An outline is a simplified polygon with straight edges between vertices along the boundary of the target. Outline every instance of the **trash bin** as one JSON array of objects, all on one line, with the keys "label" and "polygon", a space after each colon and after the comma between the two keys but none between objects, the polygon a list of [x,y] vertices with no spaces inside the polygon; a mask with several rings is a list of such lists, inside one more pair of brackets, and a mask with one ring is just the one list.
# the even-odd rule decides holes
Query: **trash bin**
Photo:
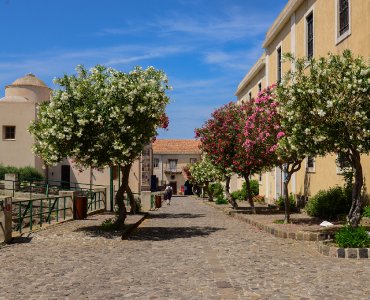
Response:
[{"label": "trash bin", "polygon": [[81,220],[86,218],[87,216],[87,196],[76,196],[74,202],[73,216],[74,220]]},{"label": "trash bin", "polygon": [[155,206],[156,208],[160,208],[161,206],[162,198],[161,200],[161,195],[155,195]]}]

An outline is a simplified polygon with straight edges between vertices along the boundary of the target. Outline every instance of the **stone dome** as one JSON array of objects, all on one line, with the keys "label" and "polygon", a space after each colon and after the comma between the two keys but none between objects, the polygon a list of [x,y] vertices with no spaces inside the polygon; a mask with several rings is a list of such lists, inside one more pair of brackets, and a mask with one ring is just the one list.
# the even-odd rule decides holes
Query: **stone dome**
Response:
[{"label": "stone dome", "polygon": [[33,86],[46,87],[47,89],[47,85],[41,80],[31,73],[30,73],[25,76],[17,79],[10,85],[13,86]]}]

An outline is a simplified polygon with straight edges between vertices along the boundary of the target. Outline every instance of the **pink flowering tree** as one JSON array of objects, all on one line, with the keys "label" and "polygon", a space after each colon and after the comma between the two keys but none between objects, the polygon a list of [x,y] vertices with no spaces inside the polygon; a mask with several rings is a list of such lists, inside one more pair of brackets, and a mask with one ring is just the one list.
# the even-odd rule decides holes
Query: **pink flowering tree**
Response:
[{"label": "pink flowering tree", "polygon": [[221,169],[226,179],[226,186],[225,190],[227,198],[234,208],[238,206],[231,197],[229,192],[230,174],[232,172],[237,174],[245,179],[247,188],[248,200],[254,212],[254,204],[250,188],[250,175],[254,174],[256,170],[254,165],[255,161],[251,160],[249,153],[245,151],[243,144],[245,140],[244,131],[245,122],[253,112],[253,101],[240,104],[231,102],[225,105],[213,112],[212,116],[202,127],[195,130],[196,136],[201,142],[201,149],[204,151],[215,166]]},{"label": "pink flowering tree", "polygon": [[287,137],[282,144],[300,155],[325,155],[329,153],[339,153],[350,165],[354,173],[355,182],[352,186],[352,205],[347,220],[351,226],[357,227],[361,217],[361,212],[364,201],[363,178],[363,171],[361,161],[361,154],[369,154],[370,150],[370,77],[369,62],[360,57],[355,58],[349,50],[345,50],[341,55],[330,54],[326,57],[310,60],[296,59],[290,55],[287,56],[294,65],[294,69],[286,75],[284,84],[279,85],[277,92],[277,98],[280,104],[281,124],[284,129],[289,130]]},{"label": "pink flowering tree", "polygon": [[300,169],[302,158],[298,156],[296,152],[289,148],[289,144],[284,143],[289,133],[289,129],[282,127],[280,122],[282,118],[278,110],[278,103],[276,100],[276,86],[273,85],[258,94],[254,102],[254,109],[253,114],[249,116],[245,125],[244,133],[246,139],[244,143],[245,151],[248,152],[250,160],[254,161],[255,168],[261,171],[265,171],[275,166],[281,167],[284,172],[284,180],[283,184],[284,188],[285,216],[285,222],[289,222],[290,218],[290,211],[288,187],[292,174]]}]

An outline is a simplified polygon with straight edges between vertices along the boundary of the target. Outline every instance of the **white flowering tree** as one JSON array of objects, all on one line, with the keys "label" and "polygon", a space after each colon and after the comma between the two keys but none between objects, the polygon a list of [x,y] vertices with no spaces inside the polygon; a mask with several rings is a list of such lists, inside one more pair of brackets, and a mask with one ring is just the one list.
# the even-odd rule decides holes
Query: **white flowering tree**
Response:
[{"label": "white flowering tree", "polygon": [[61,88],[53,91],[51,101],[40,105],[37,119],[30,125],[30,131],[36,141],[32,149],[49,165],[56,164],[66,157],[72,158],[82,167],[102,168],[112,166],[119,166],[122,173],[122,183],[115,197],[119,212],[115,225],[119,228],[123,226],[126,216],[126,209],[123,199],[124,192],[127,191],[129,174],[132,163],[140,154],[144,146],[150,143],[155,136],[158,127],[167,127],[168,119],[165,114],[165,107],[170,102],[166,92],[169,88],[166,76],[163,72],[150,67],[144,70],[139,67],[134,68],[131,72],[126,73],[98,65],[89,71],[81,66],[77,66],[77,74],[54,79]]},{"label": "white flowering tree", "polygon": [[340,55],[330,54],[326,57],[311,60],[299,59],[288,56],[295,66],[294,71],[289,72],[285,83],[280,85],[277,90],[281,113],[283,117],[282,126],[289,129],[290,134],[287,134],[286,145],[300,154],[311,155],[323,155],[334,152],[339,153],[349,162],[354,172],[355,180],[352,191],[352,206],[347,218],[350,225],[355,227],[359,224],[363,202],[363,174],[360,154],[368,154],[370,150],[370,92],[369,88],[370,80],[369,62],[360,57],[355,58],[350,51],[346,50]]},{"label": "white flowering tree", "polygon": [[213,201],[213,196],[211,192],[210,194],[209,188],[209,184],[218,180],[222,180],[224,176],[222,172],[218,168],[213,165],[209,159],[205,156],[202,160],[196,163],[191,165],[189,169],[191,176],[191,181],[196,184],[202,186],[209,197],[209,201]]}]

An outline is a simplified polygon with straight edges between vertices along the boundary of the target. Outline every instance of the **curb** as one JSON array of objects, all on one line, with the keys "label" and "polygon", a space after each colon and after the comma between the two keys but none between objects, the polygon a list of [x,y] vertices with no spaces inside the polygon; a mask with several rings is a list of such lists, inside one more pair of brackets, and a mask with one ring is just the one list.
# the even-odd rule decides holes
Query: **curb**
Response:
[{"label": "curb", "polygon": [[353,259],[370,259],[370,249],[368,248],[342,248],[329,245],[325,244],[329,241],[321,241],[317,243],[317,248],[318,252],[325,256],[338,258]]},{"label": "curb", "polygon": [[123,240],[127,239],[134,230],[149,216],[149,213],[144,213],[144,215],[138,221],[134,223],[129,225],[123,230],[121,239]]},{"label": "curb", "polygon": [[281,238],[286,238],[301,241],[322,241],[327,240],[332,238],[332,233],[328,232],[319,233],[305,232],[301,231],[293,232],[280,229],[270,225],[265,224],[247,217],[247,214],[243,214],[235,213],[233,210],[215,207],[214,205],[204,202],[208,205],[216,209],[223,211],[227,215],[241,221],[254,226],[261,230],[262,230],[275,236]]}]

